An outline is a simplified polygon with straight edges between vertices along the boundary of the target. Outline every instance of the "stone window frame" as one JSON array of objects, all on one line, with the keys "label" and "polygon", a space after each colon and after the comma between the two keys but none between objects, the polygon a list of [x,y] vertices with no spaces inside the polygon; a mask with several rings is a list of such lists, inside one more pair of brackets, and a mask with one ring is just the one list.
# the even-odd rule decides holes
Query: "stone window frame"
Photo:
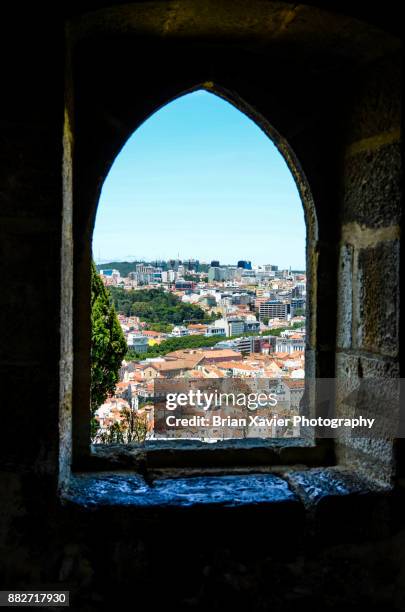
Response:
[{"label": "stone window frame", "polygon": [[[74,327],[83,328],[78,319],[90,318],[90,303],[80,297],[73,300],[73,285],[88,295],[90,284],[91,241],[79,253],[75,253],[73,233],[74,214],[73,210],[74,190],[72,177],[73,159],[73,137],[68,113],[66,111],[64,137],[64,190],[65,212],[63,224],[63,262],[62,281],[66,291],[70,283],[71,294],[66,296],[70,309],[65,308],[64,315],[72,319],[73,325],[63,329],[65,341],[63,349],[68,354],[62,362],[65,373],[69,374],[75,408],[73,412],[72,451],[73,465],[79,467],[104,465],[108,459],[108,451],[90,447],[89,409],[90,366],[89,355],[83,355],[83,349],[75,353],[73,347],[75,334]],[[334,464],[333,441],[325,439],[314,442],[253,439],[246,443],[242,441],[230,443],[226,441],[217,443],[215,450],[206,451],[198,442],[184,445],[180,440],[172,444],[156,444],[137,449],[135,444],[121,449],[111,445],[111,462],[117,466],[136,466],[147,457],[148,464],[158,468],[165,466],[209,466],[226,467],[232,465],[284,465],[302,463],[314,466]],[[226,100],[252,120],[272,141],[285,160],[297,185],[303,207],[307,233],[306,248],[307,295],[306,344],[306,380],[315,378],[315,367],[314,350],[316,343],[317,284],[314,280],[317,274],[318,230],[314,203],[307,179],[292,150],[285,139],[262,117],[243,101],[224,89],[210,82],[198,84],[181,95],[198,90],[206,90]],[[315,414],[315,401],[312,397],[309,413]],[[70,356],[72,364],[65,371]],[[69,381],[65,375],[65,387]],[[78,274],[74,283],[75,269]],[[85,267],[90,271],[84,275]]]},{"label": "stone window frame", "polygon": [[[93,469],[106,464],[111,467],[152,464],[156,466],[199,466],[208,464],[226,468],[237,465],[284,465],[300,463],[315,466],[335,464],[334,441],[330,439],[303,441],[256,440],[247,445],[222,442],[209,455],[196,444],[194,448],[152,448],[135,453],[128,449],[111,448],[111,452],[92,452],[90,445],[90,279],[91,241],[97,206],[103,182],[121,147],[143,121],[176,98],[196,90],[204,89],[226,100],[252,120],[270,138],[284,158],[296,183],[303,207],[307,232],[306,249],[307,296],[306,342],[306,380],[334,376],[334,365],[329,357],[333,352],[333,329],[327,330],[325,316],[319,321],[319,315],[338,284],[329,276],[336,263],[336,251],[324,238],[320,238],[314,198],[305,172],[287,139],[259,112],[236,92],[211,81],[200,81],[186,87],[178,87],[158,104],[151,104],[142,121],[123,130],[120,125],[120,142],[113,157],[104,159],[103,173],[91,187],[83,183],[83,137],[79,134],[84,122],[77,121],[77,109],[80,104],[73,68],[72,52],[74,45],[68,38],[66,69],[63,178],[62,265],[61,276],[62,296],[60,420],[60,472],[62,481],[71,469]],[[306,393],[306,415],[317,416],[316,394]],[[91,200],[90,211],[83,212],[85,199]],[[314,179],[314,169],[309,156],[309,169]],[[319,362],[320,353],[326,358]]]}]

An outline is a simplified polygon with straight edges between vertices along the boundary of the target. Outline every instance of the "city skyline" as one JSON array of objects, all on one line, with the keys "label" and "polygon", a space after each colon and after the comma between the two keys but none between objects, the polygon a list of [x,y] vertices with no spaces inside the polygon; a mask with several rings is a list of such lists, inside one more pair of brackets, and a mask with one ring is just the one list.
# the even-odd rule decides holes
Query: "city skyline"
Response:
[{"label": "city skyline", "polygon": [[[183,258],[176,256],[170,257],[166,259],[153,258],[149,259],[134,259],[130,258],[125,260],[121,260],[110,258],[111,259],[100,260],[94,258],[95,263],[99,266],[110,263],[147,263],[153,265],[158,264],[163,262],[167,263],[171,261],[180,262],[180,264],[196,261],[201,265],[206,265],[210,266],[215,260],[215,258],[211,258],[207,260],[200,259],[197,257],[187,257]],[[275,262],[265,261],[267,262],[255,262],[248,258],[244,261],[250,261],[253,270],[263,266],[270,265],[277,266],[279,270],[290,270],[306,272],[305,267],[299,268],[294,268],[290,266],[284,267]],[[220,267],[236,267],[240,259],[237,261],[225,262],[219,261]]]}]

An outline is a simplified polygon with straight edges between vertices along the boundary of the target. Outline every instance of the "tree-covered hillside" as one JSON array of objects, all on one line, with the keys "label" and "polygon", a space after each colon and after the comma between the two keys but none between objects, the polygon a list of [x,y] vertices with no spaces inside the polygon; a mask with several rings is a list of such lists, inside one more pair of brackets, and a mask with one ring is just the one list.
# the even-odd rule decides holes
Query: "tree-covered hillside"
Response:
[{"label": "tree-covered hillside", "polygon": [[135,262],[127,262],[110,262],[102,264],[97,264],[97,271],[99,272],[103,269],[114,269],[118,270],[123,277],[127,277],[129,273],[135,271],[136,265],[144,262],[133,261]]},{"label": "tree-covered hillside", "polygon": [[152,324],[154,323],[178,325],[184,322],[208,322],[215,320],[216,316],[209,316],[203,309],[198,306],[182,302],[177,296],[159,289],[149,289],[125,291],[127,290],[117,287],[110,287],[110,293],[117,313],[123,314],[127,316],[138,316],[141,320]]}]

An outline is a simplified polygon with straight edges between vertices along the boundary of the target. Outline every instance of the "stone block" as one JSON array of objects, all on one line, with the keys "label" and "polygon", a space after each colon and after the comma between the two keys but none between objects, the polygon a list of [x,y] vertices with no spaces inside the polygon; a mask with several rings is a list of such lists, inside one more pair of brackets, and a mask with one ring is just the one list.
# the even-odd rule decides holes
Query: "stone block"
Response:
[{"label": "stone block", "polygon": [[394,463],[393,442],[392,438],[399,425],[400,411],[399,396],[399,365],[395,360],[361,355],[338,353],[336,357],[336,372],[337,384],[336,407],[337,417],[355,417],[374,418],[375,422],[369,435],[353,436],[350,430],[340,433],[336,442],[336,454],[339,462],[381,482],[390,482]]},{"label": "stone block", "polygon": [[358,539],[379,537],[388,535],[390,524],[390,501],[388,492],[374,486],[354,473],[340,468],[327,468],[325,469],[314,469],[288,473],[287,478],[291,487],[302,500],[311,520],[314,534],[319,537],[322,541],[335,542],[353,541]]},{"label": "stone block", "polygon": [[355,73],[355,81],[351,84],[350,115],[348,122],[349,133],[352,142],[371,137],[376,134],[390,131],[399,127],[401,122],[401,103],[400,99],[401,83],[401,51],[397,55],[382,58],[376,62],[372,62],[361,71]]},{"label": "stone block", "polygon": [[362,350],[389,356],[396,356],[399,348],[398,334],[399,330],[399,240],[389,240],[359,251],[358,255],[356,283],[354,294],[355,338],[355,346]]},{"label": "stone block", "polygon": [[398,224],[401,211],[401,160],[400,143],[394,143],[374,150],[361,152],[346,159],[344,174],[343,219],[344,223],[356,222],[361,225],[373,228],[385,227]]}]

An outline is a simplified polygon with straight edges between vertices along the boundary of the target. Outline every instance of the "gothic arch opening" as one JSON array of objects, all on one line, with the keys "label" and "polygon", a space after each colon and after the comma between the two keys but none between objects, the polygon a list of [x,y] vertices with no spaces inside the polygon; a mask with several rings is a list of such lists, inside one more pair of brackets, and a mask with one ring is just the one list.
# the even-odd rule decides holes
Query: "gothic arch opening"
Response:
[{"label": "gothic arch opening", "polygon": [[[222,410],[224,418],[199,416],[199,427],[162,427],[164,412],[154,401],[149,387],[153,378],[155,389],[164,384],[160,379],[192,380],[196,388],[216,378],[219,392],[232,376],[234,398],[240,385],[254,384],[283,398],[276,411],[290,417],[298,412],[305,385],[306,240],[317,235],[314,209],[306,181],[286,142],[269,126],[241,100],[228,102],[230,95],[208,82],[178,97],[152,114],[128,139],[111,166],[101,191],[93,239],[93,258],[115,306],[128,349],[119,372],[115,366],[116,387],[113,391],[110,373],[104,395],[96,356],[92,365],[92,396],[104,404],[97,407],[92,398],[92,442],[129,442],[158,439],[189,438],[212,441],[234,438],[263,438],[300,436],[291,419],[285,427],[269,426],[269,405],[255,406],[255,422],[238,408]],[[99,335],[93,335],[92,355],[99,355]],[[134,427],[134,420],[142,425],[141,429]]]}]

